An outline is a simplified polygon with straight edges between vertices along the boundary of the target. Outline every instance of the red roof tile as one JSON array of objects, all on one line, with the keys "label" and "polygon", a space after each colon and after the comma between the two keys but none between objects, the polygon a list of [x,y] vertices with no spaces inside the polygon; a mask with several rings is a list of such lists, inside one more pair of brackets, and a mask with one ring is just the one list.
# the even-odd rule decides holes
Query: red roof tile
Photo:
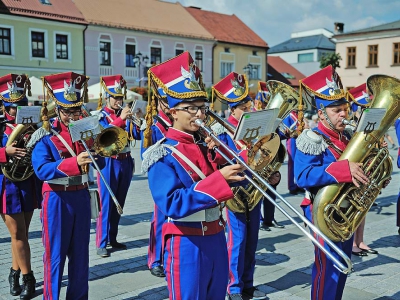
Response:
[{"label": "red roof tile", "polygon": [[36,18],[47,19],[66,22],[83,24],[87,24],[83,16],[76,6],[72,0],[48,0],[51,5],[46,4],[42,4],[39,0],[0,0],[0,13],[18,15],[32,17]]},{"label": "red roof tile", "polygon": [[[299,86],[299,80],[302,79],[306,78],[306,76],[300,72],[295,68],[280,57],[278,56],[268,56],[267,59],[268,65],[270,66],[278,72],[283,76],[284,76],[291,86],[295,87]],[[285,76],[285,73],[293,76],[295,78],[287,78],[290,76]],[[270,70],[268,70],[268,73],[270,73]]]},{"label": "red roof tile", "polygon": [[268,44],[263,40],[253,31],[235,15],[229,15],[207,11],[193,7],[186,7],[187,11],[215,37],[218,41],[259,47],[268,47]]}]

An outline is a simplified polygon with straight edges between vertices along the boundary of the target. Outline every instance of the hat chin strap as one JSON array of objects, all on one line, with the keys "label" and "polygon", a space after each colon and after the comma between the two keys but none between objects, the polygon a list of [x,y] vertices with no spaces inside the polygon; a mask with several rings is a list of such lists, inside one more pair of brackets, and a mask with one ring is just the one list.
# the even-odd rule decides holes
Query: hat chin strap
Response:
[{"label": "hat chin strap", "polygon": [[326,111],[325,107],[324,107],[321,103],[320,108],[329,126],[333,131],[338,132],[338,131],[335,127],[330,119],[327,114]]}]

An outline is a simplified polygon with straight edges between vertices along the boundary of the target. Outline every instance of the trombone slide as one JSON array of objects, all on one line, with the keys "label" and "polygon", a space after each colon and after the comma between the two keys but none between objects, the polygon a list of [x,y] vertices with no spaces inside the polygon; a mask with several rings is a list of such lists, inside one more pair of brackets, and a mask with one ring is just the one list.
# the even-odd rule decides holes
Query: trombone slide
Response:
[{"label": "trombone slide", "polygon": [[[294,212],[312,231],[320,236],[346,263],[347,267],[326,249],[319,242],[310,232],[305,229],[298,223],[273,199],[255,182],[253,178],[244,173],[244,177],[262,193],[265,198],[266,198],[276,207],[295,225],[322,251],[326,254],[329,259],[334,262],[336,268],[341,272],[348,275],[352,270],[352,263],[350,258],[330,240],[312,223],[302,215],[288,202],[278,193],[275,190],[271,185],[245,163],[240,158],[236,153],[216,137],[210,128],[205,126],[202,120],[198,119],[194,122],[204,130],[205,130],[210,137],[219,142],[222,147],[239,163],[247,169],[252,175],[256,179],[264,185]],[[215,146],[215,151],[219,153],[229,164],[234,164],[234,162]]]}]

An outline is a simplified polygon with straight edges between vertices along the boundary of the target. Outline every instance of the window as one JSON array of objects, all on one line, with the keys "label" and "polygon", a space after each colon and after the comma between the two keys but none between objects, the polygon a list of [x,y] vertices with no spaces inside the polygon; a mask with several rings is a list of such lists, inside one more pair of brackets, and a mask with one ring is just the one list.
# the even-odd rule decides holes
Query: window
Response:
[{"label": "window", "polygon": [[253,50],[252,53],[253,56],[257,56],[258,55],[256,50]]},{"label": "window", "polygon": [[356,47],[347,47],[347,68],[355,68],[356,66]]},{"label": "window", "polygon": [[203,71],[203,52],[197,51],[195,53],[195,60],[196,66],[200,69],[198,70]]},{"label": "window", "polygon": [[32,53],[32,57],[40,57],[44,58],[45,57],[44,38],[44,34],[45,33],[41,32],[32,31],[31,33]]},{"label": "window", "polygon": [[224,50],[225,53],[230,53],[230,48],[229,47],[225,47]]},{"label": "window", "polygon": [[0,55],[11,55],[11,29],[7,28],[0,28]]},{"label": "window", "polygon": [[253,64],[252,67],[251,74],[251,78],[248,79],[261,79],[261,66],[256,64]]},{"label": "window", "polygon": [[39,0],[40,2],[40,3],[48,5],[52,5],[51,4],[49,0]]},{"label": "window", "polygon": [[110,54],[111,44],[110,42],[106,42],[100,41],[100,60],[101,58],[100,64],[103,65],[110,66],[111,64],[111,56]]},{"label": "window", "polygon": [[183,53],[185,49],[184,44],[181,43],[177,43],[175,46],[175,56],[176,56]]},{"label": "window", "polygon": [[308,62],[313,62],[313,53],[305,53],[303,54],[298,54],[298,61],[299,63]]},{"label": "window", "polygon": [[368,66],[370,67],[374,66],[372,67],[378,66],[378,45],[369,45],[368,48]]},{"label": "window", "polygon": [[393,65],[400,65],[400,43],[394,43],[393,46]]},{"label": "window", "polygon": [[135,67],[134,60],[135,55],[136,51],[136,49],[135,45],[130,44],[126,44],[125,47],[126,63],[126,67]]},{"label": "window", "polygon": [[221,68],[220,72],[221,74],[221,78],[222,78],[226,76],[233,71],[234,67],[234,63],[232,62],[221,62]]},{"label": "window", "polygon": [[151,56],[150,61],[152,65],[161,63],[162,60],[161,55],[161,48],[159,48],[151,47]]},{"label": "window", "polygon": [[56,34],[56,58],[59,59],[68,59],[68,35]]}]

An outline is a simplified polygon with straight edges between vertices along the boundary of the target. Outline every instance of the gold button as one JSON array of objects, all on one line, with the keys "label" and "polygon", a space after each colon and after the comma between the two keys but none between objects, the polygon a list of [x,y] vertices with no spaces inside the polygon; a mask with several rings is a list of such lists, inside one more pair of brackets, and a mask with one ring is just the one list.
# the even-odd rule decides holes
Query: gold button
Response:
[{"label": "gold button", "polygon": [[206,226],[204,226],[203,229],[203,231],[207,231],[208,227]]}]

